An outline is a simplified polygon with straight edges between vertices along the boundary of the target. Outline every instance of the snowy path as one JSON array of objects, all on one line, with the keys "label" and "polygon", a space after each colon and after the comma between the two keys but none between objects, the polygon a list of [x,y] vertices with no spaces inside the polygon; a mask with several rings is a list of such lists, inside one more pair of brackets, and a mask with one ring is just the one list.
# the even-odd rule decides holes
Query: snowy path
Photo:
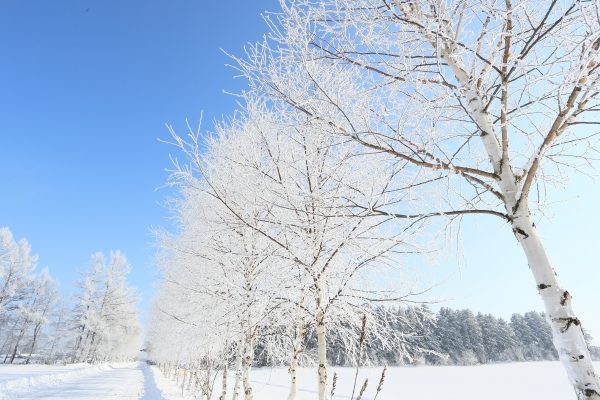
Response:
[{"label": "snowy path", "polygon": [[0,391],[0,399],[21,400],[58,400],[67,399],[90,400],[110,400],[114,399],[129,400],[170,400],[181,399],[180,395],[175,395],[170,389],[170,382],[164,382],[162,376],[157,376],[161,389],[157,385],[154,370],[145,363],[138,363],[118,364],[113,366],[91,367],[77,375],[67,375],[58,373],[40,374],[30,382],[2,380],[2,370],[0,370],[0,389],[5,385],[9,389]]}]

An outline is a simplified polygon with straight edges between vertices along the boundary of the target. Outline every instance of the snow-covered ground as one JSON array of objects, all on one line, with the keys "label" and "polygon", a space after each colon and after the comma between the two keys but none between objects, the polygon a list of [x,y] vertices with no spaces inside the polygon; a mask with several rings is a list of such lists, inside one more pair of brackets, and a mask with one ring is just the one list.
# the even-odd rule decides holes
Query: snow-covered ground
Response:
[{"label": "snow-covered ground", "polygon": [[[539,362],[535,363],[518,363],[465,367],[445,367],[389,368],[378,400],[396,400],[400,398],[410,400],[478,400],[483,398],[487,400],[524,399],[565,400],[576,399],[559,362]],[[36,365],[0,366],[0,400],[65,399],[94,400],[112,399],[167,400],[193,399],[188,393],[182,397],[181,390],[171,381],[163,377],[157,369],[142,362],[94,366],[42,366]],[[285,368],[263,368],[253,370],[254,400],[282,400],[286,398],[289,379]],[[335,370],[338,374],[335,400],[350,399],[354,377],[354,368],[334,368],[330,374],[330,380]],[[314,400],[316,396],[316,375],[313,369],[300,369],[299,374],[299,387],[298,400]],[[381,375],[381,368],[367,368],[360,371],[357,386],[357,393],[365,378],[368,378],[368,386],[362,400],[372,400]],[[216,384],[215,393],[220,389]],[[600,369],[600,362],[595,365]]]},{"label": "snow-covered ground", "polygon": [[141,362],[135,363],[107,364],[95,366],[78,365],[72,366],[16,365],[0,365],[0,400],[35,400],[39,399],[52,400],[72,399],[85,400],[110,400],[115,399],[124,400],[133,399],[156,400],[170,400],[182,398],[178,389],[173,383],[165,379],[158,371]]},{"label": "snow-covered ground", "polygon": [[[396,400],[400,399],[413,400],[499,400],[514,399],[575,400],[575,396],[567,380],[566,374],[559,362],[527,362],[463,367],[452,366],[446,367],[409,367],[388,369],[382,390],[376,400]],[[258,369],[253,372],[255,400],[285,400],[289,379],[285,368],[280,369]],[[335,400],[350,400],[355,370],[351,368],[335,368],[338,375]],[[316,396],[316,371],[303,369],[299,373],[299,385],[298,400],[314,400]],[[381,374],[382,368],[367,368],[360,371],[355,396],[359,390],[365,378],[368,378],[368,385],[362,400],[373,400]],[[330,382],[334,373],[329,372]],[[600,370],[600,363],[596,363],[596,368]]]},{"label": "snow-covered ground", "polygon": [[34,364],[28,365],[20,365],[0,364],[0,386],[1,388],[3,383],[9,380],[15,380],[19,378],[34,378],[38,376],[46,375],[61,374],[67,372],[73,372],[87,370],[91,367],[87,364],[74,364],[65,366],[59,365],[38,365]]}]

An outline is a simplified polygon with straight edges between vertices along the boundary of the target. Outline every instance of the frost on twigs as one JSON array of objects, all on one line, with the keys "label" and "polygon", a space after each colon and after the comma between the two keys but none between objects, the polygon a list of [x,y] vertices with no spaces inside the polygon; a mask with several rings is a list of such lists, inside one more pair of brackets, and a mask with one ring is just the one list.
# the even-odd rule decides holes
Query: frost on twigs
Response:
[{"label": "frost on twigs", "polygon": [[[236,360],[236,382],[233,391],[242,386],[246,399],[253,398],[250,374],[257,348],[268,349],[268,363],[288,365],[291,379],[290,400],[295,396],[298,367],[307,360],[317,366],[320,398],[328,393],[328,332],[335,332],[343,343],[348,361],[360,358],[360,346],[373,339],[403,355],[402,338],[404,333],[381,329],[376,321],[384,322],[377,302],[400,303],[412,293],[392,281],[385,288],[381,281],[384,276],[399,276],[399,254],[418,251],[412,239],[420,226],[409,220],[400,232],[388,215],[371,215],[374,206],[389,202],[390,181],[400,172],[397,168],[389,169],[384,157],[377,154],[364,155],[359,146],[314,127],[303,114],[284,104],[267,104],[263,100],[247,97],[244,112],[231,121],[216,126],[216,132],[201,144],[199,134],[192,132],[183,138],[175,135],[174,141],[190,165],[175,164],[173,181],[178,185],[180,197],[172,202],[180,230],[174,234],[159,232],[160,252],[158,259],[163,275],[159,297],[153,310],[152,355],[158,360],[169,361],[197,369],[206,369],[198,360],[210,364],[213,371],[224,370],[230,357]],[[312,355],[303,351],[309,334],[316,339],[316,350]],[[360,339],[362,314],[374,321]],[[167,344],[159,340],[168,331],[173,340]],[[191,336],[199,339],[189,342]]]},{"label": "frost on twigs", "polygon": [[282,12],[269,17],[272,29],[269,39],[247,48],[247,55],[236,59],[240,71],[246,76],[254,93],[284,104],[302,114],[315,129],[343,141],[350,141],[362,147],[364,155],[379,154],[397,168],[402,179],[390,180],[388,201],[353,204],[353,209],[392,219],[422,221],[436,217],[458,220],[468,216],[483,215],[500,217],[509,224],[526,257],[537,284],[552,288],[540,290],[555,336],[555,343],[578,396],[597,398],[600,385],[588,356],[573,367],[569,357],[587,353],[581,328],[573,324],[563,333],[563,318],[575,318],[569,300],[556,310],[565,291],[559,284],[535,226],[535,213],[546,205],[547,197],[573,173],[589,173],[598,150],[599,73],[600,25],[597,1],[446,1],[424,0],[410,2],[370,0],[320,1],[301,0],[282,3]]}]

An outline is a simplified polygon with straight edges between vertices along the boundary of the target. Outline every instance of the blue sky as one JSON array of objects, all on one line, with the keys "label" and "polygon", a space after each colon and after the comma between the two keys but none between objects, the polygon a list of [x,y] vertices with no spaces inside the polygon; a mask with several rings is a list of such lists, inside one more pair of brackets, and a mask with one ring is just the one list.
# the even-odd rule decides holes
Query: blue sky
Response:
[{"label": "blue sky", "polygon": [[[168,213],[162,205],[170,190],[160,189],[167,177],[170,148],[156,140],[168,138],[165,122],[183,130],[186,118],[195,121],[203,110],[205,123],[233,111],[236,100],[222,92],[239,90],[244,82],[234,79],[235,72],[223,66],[229,61],[219,48],[240,54],[244,43],[260,39],[265,28],[259,14],[266,9],[277,10],[276,0],[219,2],[184,0],[103,0],[54,1],[4,0],[0,5],[0,226],[9,226],[17,237],[27,237],[40,257],[40,267],[47,266],[67,293],[81,270],[86,270],[91,252],[122,249],[134,267],[130,279],[142,294],[142,308],[147,309],[154,280],[152,227],[168,225]],[[465,220],[461,264],[452,257],[423,269],[424,283],[449,278],[430,296],[449,300],[444,306],[466,307],[507,317],[512,313],[542,308],[525,260],[508,227],[498,221],[482,218]],[[600,282],[599,185],[586,177],[575,178],[565,190],[558,190],[554,200],[564,201],[549,208],[551,218],[538,224],[562,281],[574,296],[575,307],[586,327],[600,338],[600,292],[597,288]]]},{"label": "blue sky", "polygon": [[0,226],[9,226],[17,237],[26,237],[40,256],[40,266],[47,266],[66,291],[77,278],[76,271],[86,269],[91,252],[122,249],[134,267],[130,280],[137,286],[147,304],[154,276],[151,226],[165,226],[167,214],[162,204],[170,191],[160,188],[166,180],[170,148],[156,140],[168,138],[165,122],[184,129],[185,117],[195,121],[203,110],[205,123],[227,114],[235,107],[235,100],[222,92],[239,90],[243,82],[233,78],[235,72],[223,66],[229,61],[220,48],[240,54],[246,42],[260,39],[265,28],[259,13],[276,7],[276,1],[238,1],[225,7],[221,2],[187,0],[17,1],[0,2],[0,159]]}]

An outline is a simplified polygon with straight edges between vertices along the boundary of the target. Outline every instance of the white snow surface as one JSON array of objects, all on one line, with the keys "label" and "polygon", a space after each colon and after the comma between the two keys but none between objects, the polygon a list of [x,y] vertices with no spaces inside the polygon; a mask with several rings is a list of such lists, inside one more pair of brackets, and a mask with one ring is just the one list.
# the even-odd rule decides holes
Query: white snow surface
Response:
[{"label": "white snow surface", "polygon": [[[559,362],[528,362],[464,367],[396,367],[388,369],[383,388],[377,400],[396,400],[400,398],[410,400],[465,400],[476,399],[497,400],[514,399],[575,400],[575,395]],[[158,369],[141,362],[93,366],[79,365],[66,366],[0,365],[0,399],[5,400],[55,399],[105,400],[112,399],[167,400],[194,399],[188,392],[182,396],[180,387],[162,375]],[[252,377],[255,400],[284,400],[288,393],[289,377],[286,368],[259,368],[252,371]],[[330,383],[334,370],[338,375],[334,400],[350,400],[355,368],[331,368],[329,375]],[[303,368],[298,371],[299,385],[298,400],[314,400],[317,394],[316,373],[314,369]],[[372,400],[383,368],[362,368],[359,373],[355,397],[365,378],[370,379],[362,400]],[[218,398],[219,387],[216,383],[213,398]],[[229,388],[233,387],[233,376],[230,376]],[[595,363],[596,368],[600,369],[600,363]]]},{"label": "white snow surface", "polygon": [[31,400],[36,399],[57,400],[62,399],[97,400],[122,399],[165,400],[182,399],[181,394],[175,384],[165,379],[160,372],[142,362],[132,363],[107,364],[92,366],[83,365],[61,366],[29,365],[0,365],[0,400]]},{"label": "white snow surface", "polygon": [[8,381],[15,381],[20,378],[34,379],[39,376],[47,375],[62,374],[68,372],[74,372],[88,370],[92,368],[89,364],[53,365],[41,365],[35,364],[25,365],[21,364],[17,365],[4,364],[0,364],[0,388]]},{"label": "white snow surface", "polygon": [[[388,368],[382,390],[376,400],[396,400],[400,399],[413,400],[504,400],[508,399],[519,400],[539,399],[550,400],[575,400],[576,396],[568,381],[566,373],[559,362],[524,362],[518,363],[497,364],[474,366],[454,366],[436,367],[432,366]],[[286,400],[288,391],[289,379],[286,368],[258,369],[252,372],[254,399],[259,400]],[[333,371],[337,372],[337,387],[333,400],[349,400],[352,392],[355,368],[334,368],[328,372],[329,383],[332,379]],[[314,369],[300,369],[298,375],[298,400],[315,400],[317,391],[317,376]],[[368,386],[361,400],[373,400],[381,376],[382,368],[364,368],[360,370],[355,393],[355,399],[366,377],[368,379]],[[596,370],[600,369],[600,363],[595,363]]]}]

